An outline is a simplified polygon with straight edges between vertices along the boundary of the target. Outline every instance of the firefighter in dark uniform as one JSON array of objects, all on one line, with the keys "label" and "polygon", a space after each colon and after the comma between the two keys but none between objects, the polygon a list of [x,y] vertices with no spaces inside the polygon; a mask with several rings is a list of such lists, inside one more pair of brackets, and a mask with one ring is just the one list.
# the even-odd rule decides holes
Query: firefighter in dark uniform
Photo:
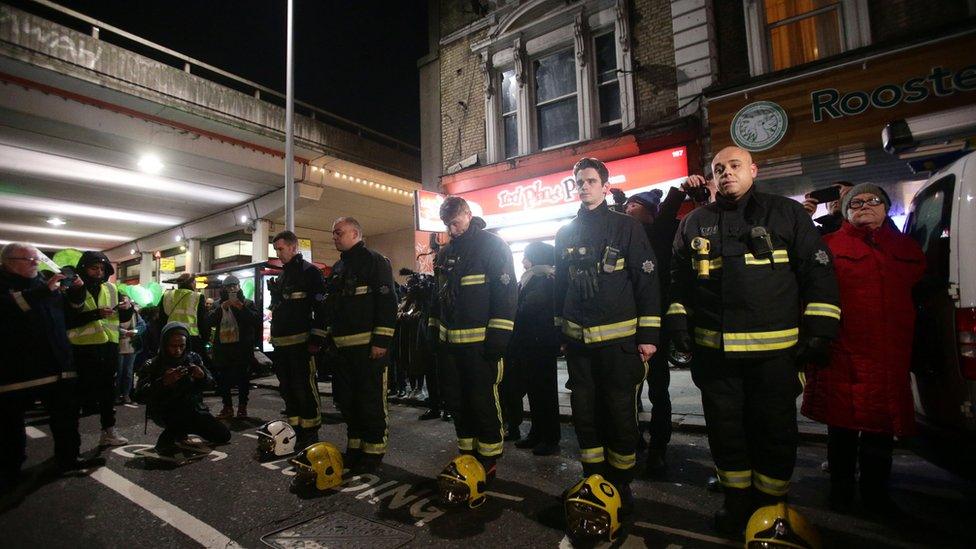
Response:
[{"label": "firefighter in dark uniform", "polygon": [[716,154],[711,165],[719,188],[716,202],[697,209],[683,219],[674,241],[672,267],[672,301],[664,319],[676,351],[693,352],[692,378],[701,391],[710,448],[725,495],[724,505],[715,518],[716,528],[728,535],[741,535],[753,510],[785,498],[796,460],[797,431],[795,401],[801,390],[798,368],[823,361],[840,320],[839,296],[831,255],[803,207],[793,200],[756,191],[752,185],[758,169],[747,151],[730,146]]},{"label": "firefighter in dark uniform", "polygon": [[389,359],[388,351],[393,337],[397,305],[391,266],[385,257],[364,246],[362,225],[352,217],[341,217],[333,225],[333,241],[341,256],[328,280],[329,295],[326,302],[330,321],[329,331],[338,353],[333,372],[333,386],[336,403],[347,425],[347,445],[344,463],[357,472],[375,471],[387,449],[388,426],[386,392]]},{"label": "firefighter in dark uniform", "polygon": [[274,236],[273,245],[284,270],[274,283],[269,283],[272,301],[271,342],[274,346],[274,363],[280,391],[285,402],[285,414],[288,422],[297,432],[299,445],[306,445],[316,441],[321,422],[319,393],[317,389],[315,356],[320,350],[327,336],[325,303],[326,295],[325,280],[320,270],[304,259],[298,251],[298,238],[292,231],[283,231]]},{"label": "firefighter in dark uniform", "polygon": [[647,363],[656,351],[661,323],[656,260],[643,228],[637,220],[609,209],[604,199],[610,187],[607,167],[597,159],[583,158],[573,168],[576,185],[582,205],[576,218],[557,232],[554,311],[556,324],[561,326],[568,368],[573,420],[579,444],[584,477],[599,473],[618,488],[626,512],[631,509],[630,483],[636,463],[636,450],[639,437],[635,399],[646,375]]},{"label": "firefighter in dark uniform", "polygon": [[517,296],[517,281],[515,277],[513,257],[508,245],[499,237],[484,230],[485,224],[480,218],[473,218],[468,204],[459,197],[450,196],[441,204],[440,217],[447,227],[451,241],[440,250],[435,258],[436,294],[428,325],[438,333],[439,380],[446,407],[453,415],[460,453],[474,455],[484,467],[488,482],[494,478],[496,461],[503,451],[503,436],[498,387],[503,375],[503,357],[513,330]]}]

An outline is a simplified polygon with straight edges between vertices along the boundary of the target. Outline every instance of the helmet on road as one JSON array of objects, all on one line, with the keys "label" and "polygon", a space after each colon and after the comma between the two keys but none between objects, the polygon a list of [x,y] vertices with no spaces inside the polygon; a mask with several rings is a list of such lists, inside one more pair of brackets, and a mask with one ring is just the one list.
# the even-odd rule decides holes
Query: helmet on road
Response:
[{"label": "helmet on road", "polygon": [[484,467],[473,455],[460,455],[452,460],[438,476],[438,486],[441,497],[447,505],[459,505],[466,502],[471,509],[481,506],[487,499],[485,493],[486,473]]},{"label": "helmet on road", "polygon": [[619,512],[621,505],[621,498],[616,488],[599,474],[594,474],[582,480],[567,491],[564,502],[566,515],[567,531],[572,538],[605,538],[613,542],[620,527]]},{"label": "helmet on road", "polygon": [[295,467],[296,473],[294,484],[299,487],[306,487],[314,485],[317,490],[323,491],[337,486],[342,482],[343,462],[341,454],[335,445],[327,442],[317,442],[307,447],[289,462]]},{"label": "helmet on road", "polygon": [[296,434],[293,428],[285,422],[280,420],[275,420],[266,423],[259,428],[257,432],[258,440],[258,452],[262,457],[279,456],[285,456],[295,452]]},{"label": "helmet on road", "polygon": [[750,549],[779,548],[819,549],[821,545],[818,532],[804,517],[792,508],[782,502],[774,505],[759,508],[751,517],[746,528],[746,547]]}]

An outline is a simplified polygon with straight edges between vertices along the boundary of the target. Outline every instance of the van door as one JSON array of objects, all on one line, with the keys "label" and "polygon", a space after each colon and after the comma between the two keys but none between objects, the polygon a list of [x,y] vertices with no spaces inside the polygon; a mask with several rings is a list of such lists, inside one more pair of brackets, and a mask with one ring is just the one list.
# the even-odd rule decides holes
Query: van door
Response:
[{"label": "van door", "polygon": [[965,413],[965,405],[969,400],[969,383],[962,375],[959,365],[955,327],[956,302],[949,295],[950,275],[952,212],[957,180],[955,173],[946,173],[919,192],[914,199],[905,232],[917,241],[925,253],[927,264],[927,276],[916,290],[917,308],[916,333],[912,364],[917,414],[920,421],[933,427],[955,431],[973,431],[976,426],[971,415]]}]

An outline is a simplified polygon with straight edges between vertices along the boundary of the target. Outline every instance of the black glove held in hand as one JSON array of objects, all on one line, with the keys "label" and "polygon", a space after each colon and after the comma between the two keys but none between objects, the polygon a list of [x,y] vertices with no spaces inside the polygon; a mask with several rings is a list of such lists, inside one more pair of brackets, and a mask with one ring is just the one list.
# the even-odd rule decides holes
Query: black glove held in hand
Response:
[{"label": "black glove held in hand", "polygon": [[823,337],[808,337],[806,338],[801,338],[797,346],[796,363],[797,367],[801,369],[808,365],[820,368],[824,367],[828,365],[831,345],[831,340]]},{"label": "black glove held in hand", "polygon": [[692,352],[692,342],[690,334],[688,330],[675,330],[671,332],[671,343],[675,351],[682,353],[688,353]]}]

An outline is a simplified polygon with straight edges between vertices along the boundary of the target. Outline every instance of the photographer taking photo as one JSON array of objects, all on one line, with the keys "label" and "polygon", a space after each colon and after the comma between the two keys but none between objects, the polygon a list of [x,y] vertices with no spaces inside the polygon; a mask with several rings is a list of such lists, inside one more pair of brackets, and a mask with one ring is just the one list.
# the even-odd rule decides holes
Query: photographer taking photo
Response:
[{"label": "photographer taking photo", "polygon": [[[0,332],[0,362],[4,365],[0,372],[0,494],[10,490],[18,480],[22,463],[25,459],[26,437],[24,422],[25,411],[39,398],[49,411],[56,461],[62,472],[104,465],[104,458],[79,460],[78,404],[76,376],[64,320],[62,281],[68,280],[64,274],[55,274],[46,280],[37,272],[41,253],[31,245],[23,243],[9,243],[0,252],[0,322],[5,327]],[[81,279],[76,278],[70,283],[77,287],[82,285]]]}]

